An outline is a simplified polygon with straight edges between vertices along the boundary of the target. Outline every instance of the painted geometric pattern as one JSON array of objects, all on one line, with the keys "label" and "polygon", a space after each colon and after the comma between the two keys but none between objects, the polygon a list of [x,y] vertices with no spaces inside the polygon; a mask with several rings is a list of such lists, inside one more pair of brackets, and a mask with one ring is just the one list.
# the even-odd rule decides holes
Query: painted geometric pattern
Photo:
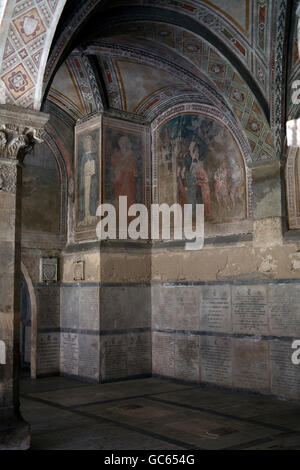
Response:
[{"label": "painted geometric pattern", "polygon": [[[191,100],[206,99],[206,103],[210,103],[209,98],[193,87],[186,81],[175,79],[173,75],[166,76],[163,71],[163,76],[156,70],[160,79],[157,81],[151,79],[151,68],[143,62],[121,59],[111,54],[99,56],[99,62],[103,71],[103,75],[109,100],[109,104],[111,108],[133,113],[137,115],[142,116],[149,122],[161,111],[161,107],[167,103],[173,103],[178,101],[182,101],[183,96],[185,101],[188,95]],[[136,82],[132,80],[133,83],[127,83],[131,79],[123,76],[120,66],[123,62],[133,69],[132,75],[140,78],[142,92],[140,97],[137,92],[134,97],[136,100],[132,104],[132,96],[127,97],[128,88],[134,91]],[[146,85],[141,74],[141,70],[149,68],[148,84]],[[159,86],[160,80],[164,80],[163,86]]]},{"label": "painted geometric pattern", "polygon": [[[179,0],[166,0],[163,4],[158,0],[118,0],[116,4],[133,6],[135,5],[156,6],[160,8],[166,8],[178,11],[182,14],[190,16],[195,20],[214,32],[230,49],[255,77],[259,86],[269,101],[271,92],[268,78],[270,74],[272,66],[271,59],[271,52],[270,33],[273,4],[274,0],[239,0],[239,4],[245,3],[244,12],[245,18],[241,18],[241,21],[237,21],[229,15],[226,10],[230,10],[229,4],[234,3],[230,0],[223,2],[225,6],[223,10],[215,5],[213,1],[205,0],[200,2],[196,0],[181,1]],[[241,25],[246,22],[246,27]],[[254,25],[251,29],[249,25]]]},{"label": "painted geometric pattern", "polygon": [[[75,51],[74,51],[64,63],[65,69],[67,76],[64,76],[64,81],[60,80],[60,73],[55,77],[46,99],[58,106],[70,115],[74,120],[81,118],[86,115],[103,110],[101,99],[93,73],[88,64],[88,59]],[[70,86],[73,94],[77,97],[76,102],[70,97]]]},{"label": "painted geometric pattern", "polygon": [[16,104],[23,107],[28,107],[32,108],[34,103],[34,88],[37,80],[40,62],[47,35],[47,30],[51,23],[59,2],[58,0],[19,0],[16,4],[8,32],[5,45],[0,78],[2,79],[6,87],[6,102],[10,104]]},{"label": "painted geometric pattern", "polygon": [[[67,45],[73,34],[80,25],[90,13],[97,4],[103,0],[83,0],[85,1],[78,6],[77,2],[73,1],[72,8],[74,3],[72,22],[68,26],[61,34],[55,45],[53,52],[50,55],[45,69],[44,78],[44,88],[47,83],[51,75],[51,73],[55,67],[65,46]],[[50,5],[54,6],[52,5],[59,3],[60,0],[48,0]]]},{"label": "painted geometric pattern", "polygon": [[292,101],[292,95],[294,90],[292,86],[294,81],[300,80],[300,61],[297,37],[297,18],[296,14],[297,2],[294,2],[292,16],[292,22],[290,34],[291,36],[291,46],[290,51],[289,60],[288,81],[286,102],[287,106],[286,106],[288,114],[288,119],[299,118],[300,104],[294,103]]},{"label": "painted geometric pattern", "polygon": [[[252,91],[227,60],[218,53],[210,44],[194,35],[181,29],[167,25],[157,25],[153,24],[143,25],[126,25],[126,31],[135,37],[150,39],[165,44],[191,60],[196,67],[213,81],[217,88],[224,96],[243,127],[248,138],[253,160],[270,160],[274,157],[273,139],[270,127]],[[110,106],[121,108],[121,86],[119,82],[117,73],[109,60],[102,60],[108,91],[113,101]],[[119,26],[118,31],[122,34],[123,29]]]}]

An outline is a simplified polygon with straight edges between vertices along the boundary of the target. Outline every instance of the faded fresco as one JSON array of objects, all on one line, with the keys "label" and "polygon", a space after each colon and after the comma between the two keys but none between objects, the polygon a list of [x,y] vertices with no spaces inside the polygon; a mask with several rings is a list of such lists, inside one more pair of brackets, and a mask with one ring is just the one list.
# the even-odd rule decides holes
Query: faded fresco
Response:
[{"label": "faded fresco", "polygon": [[204,213],[206,221],[214,223],[246,218],[245,187],[245,174],[242,156],[233,138],[228,130],[214,119],[194,114],[184,114],[172,118],[160,127],[157,144],[158,186],[158,192],[159,202],[171,204],[177,202],[181,204],[204,204]]},{"label": "faded fresco", "polygon": [[143,137],[137,133],[130,132],[108,127],[106,127],[104,133],[104,170],[105,174],[104,195],[104,201],[114,204],[117,209],[120,196],[127,196],[127,201],[128,207],[135,203],[144,203],[143,192]]},{"label": "faded fresco", "polygon": [[140,105],[153,94],[162,89],[166,90],[175,86],[182,85],[186,87],[185,83],[166,72],[160,69],[156,69],[152,66],[145,64],[125,59],[115,61],[115,65],[117,70],[120,81],[123,85],[122,88],[122,95],[124,110],[131,112],[136,112]]},{"label": "faded fresco", "polygon": [[99,129],[93,129],[77,135],[77,144],[76,169],[77,199],[77,223],[79,228],[83,228],[95,225],[98,221],[96,214],[97,208],[100,202],[99,177],[99,157],[98,153],[100,136],[99,135]]},{"label": "faded fresco", "polygon": [[24,161],[22,189],[22,229],[26,231],[46,232],[56,234],[60,234],[61,196],[61,190],[59,174],[55,159],[45,143],[34,148],[31,154],[27,155]]}]

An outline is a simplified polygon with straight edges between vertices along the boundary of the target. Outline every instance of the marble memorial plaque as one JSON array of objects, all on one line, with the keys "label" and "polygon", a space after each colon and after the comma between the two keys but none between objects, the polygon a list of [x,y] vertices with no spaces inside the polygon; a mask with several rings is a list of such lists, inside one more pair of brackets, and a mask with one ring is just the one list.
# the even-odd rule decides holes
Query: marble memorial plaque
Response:
[{"label": "marble memorial plaque", "polygon": [[78,374],[79,376],[99,380],[100,370],[100,340],[99,335],[88,335],[80,334],[78,338],[79,352],[79,359]]},{"label": "marble memorial plaque", "polygon": [[78,334],[70,333],[62,333],[61,336],[61,372],[72,375],[78,375],[79,348],[78,341]]},{"label": "marble memorial plaque", "polygon": [[59,333],[38,333],[37,356],[37,375],[43,374],[54,373],[59,371],[60,345],[59,337]]},{"label": "marble memorial plaque", "polygon": [[127,288],[128,292],[128,321],[126,325],[127,328],[140,328],[151,327],[151,287],[137,287],[131,286]]},{"label": "marble memorial plaque", "polygon": [[269,349],[268,341],[258,339],[238,338],[233,338],[233,386],[237,388],[242,388],[265,393],[270,391],[270,372]]},{"label": "marble memorial plaque", "polygon": [[152,367],[153,373],[159,375],[169,377],[174,377],[175,369],[175,349],[174,334],[154,332],[152,336]]},{"label": "marble memorial plaque", "polygon": [[199,336],[190,335],[186,334],[174,334],[175,346],[175,377],[183,380],[194,381],[199,382],[200,358],[199,347]]},{"label": "marble memorial plaque", "polygon": [[165,287],[159,286],[154,286],[152,289],[152,323],[154,329],[165,328],[174,329],[175,323],[178,316],[179,309],[178,307],[177,290],[176,286]]},{"label": "marble memorial plaque", "polygon": [[79,328],[86,330],[99,330],[99,322],[100,318],[99,305],[99,287],[81,287],[79,295]]},{"label": "marble memorial plaque", "polygon": [[254,334],[269,334],[269,326],[267,308],[267,299],[266,286],[232,286],[232,312],[233,330],[235,333]]},{"label": "marble memorial plaque", "polygon": [[176,316],[175,318],[174,329],[181,330],[199,330],[200,325],[199,304],[199,287],[192,286],[188,287],[178,286],[174,288],[176,296],[177,302]]},{"label": "marble memorial plaque", "polygon": [[271,352],[271,390],[273,394],[287,398],[299,400],[300,398],[300,365],[294,365],[291,360],[292,354],[295,350],[291,348],[293,340],[289,341],[272,340],[270,348]]},{"label": "marble memorial plaque", "polygon": [[68,328],[79,329],[79,295],[80,289],[77,287],[61,287],[61,328]]},{"label": "marble memorial plaque", "polygon": [[271,335],[282,336],[300,336],[300,285],[296,284],[272,284],[268,286],[268,294],[270,318]]},{"label": "marble memorial plaque", "polygon": [[232,386],[232,338],[217,336],[210,336],[206,335],[200,337],[200,353],[201,375],[201,381],[224,386]]},{"label": "marble memorial plaque", "polygon": [[119,379],[127,377],[127,357],[128,339],[126,334],[122,334],[118,335],[108,335],[102,336],[100,341],[101,345],[100,351],[101,375],[101,379],[106,380]]},{"label": "marble memorial plaque", "polygon": [[109,330],[129,328],[128,322],[129,310],[130,310],[129,305],[130,301],[128,295],[128,287],[120,287],[102,286],[100,293],[100,320],[101,330]]},{"label": "marble memorial plaque", "polygon": [[201,286],[200,325],[201,330],[215,332],[231,332],[231,295],[230,286],[219,286]]},{"label": "marble memorial plaque", "polygon": [[38,315],[38,328],[58,328],[60,325],[60,291],[59,287],[55,286],[45,286],[41,287],[37,287],[36,290],[37,303]]},{"label": "marble memorial plaque", "polygon": [[144,333],[132,333],[128,334],[128,359],[127,363],[128,367],[128,377],[133,376],[140,375],[151,374],[151,332],[146,332]]}]

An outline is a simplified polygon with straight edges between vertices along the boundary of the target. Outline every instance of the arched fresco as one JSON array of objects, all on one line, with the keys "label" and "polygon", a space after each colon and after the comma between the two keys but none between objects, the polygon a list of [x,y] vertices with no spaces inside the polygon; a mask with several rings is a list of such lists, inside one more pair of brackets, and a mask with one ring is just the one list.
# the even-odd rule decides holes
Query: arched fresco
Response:
[{"label": "arched fresco", "polygon": [[246,218],[245,183],[245,173],[241,153],[229,131],[220,123],[214,119],[198,114],[181,114],[170,119],[160,127],[158,141],[158,156],[159,202],[187,204],[204,203],[205,219],[214,222],[222,222]]},{"label": "arched fresco", "polygon": [[252,205],[251,198],[251,173],[248,167],[249,157],[242,134],[236,132],[228,119],[215,111],[213,107],[195,104],[177,106],[162,115],[152,123],[153,143],[152,147],[153,169],[153,201],[160,204],[164,203],[194,204],[204,204],[204,216],[207,233],[213,234],[236,233],[251,230]]}]

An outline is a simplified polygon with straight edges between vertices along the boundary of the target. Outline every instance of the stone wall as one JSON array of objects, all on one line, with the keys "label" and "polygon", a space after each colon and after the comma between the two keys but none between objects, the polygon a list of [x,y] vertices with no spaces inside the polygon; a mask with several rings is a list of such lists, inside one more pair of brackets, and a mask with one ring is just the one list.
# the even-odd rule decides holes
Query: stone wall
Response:
[{"label": "stone wall", "polygon": [[[122,250],[101,250],[98,244],[91,243],[80,246],[69,247],[63,255],[63,276],[61,285],[60,322],[61,345],[60,352],[60,374],[100,382],[151,375],[151,291],[148,279],[150,258],[146,255],[140,257],[135,251],[126,253]],[[79,265],[81,266],[83,280],[74,283],[74,269]]]},{"label": "stone wall", "polygon": [[300,337],[300,284],[299,243],[290,240],[290,235],[283,237],[280,218],[266,218],[254,221],[254,231],[249,241],[242,238],[207,240],[203,250],[195,252],[185,252],[177,248],[169,249],[158,248],[152,251],[152,371],[154,375],[200,383],[208,383],[224,387],[247,390],[300,400],[299,366],[292,364],[292,342]]},{"label": "stone wall", "polygon": [[59,282],[53,282],[45,283],[41,282],[41,269],[40,262],[41,258],[53,257],[59,260],[60,256],[60,250],[22,247],[22,268],[27,286],[30,290],[31,314],[31,327],[33,331],[31,339],[31,374],[32,378],[58,374],[60,369],[59,365],[60,347],[60,304],[61,290]]},{"label": "stone wall", "polygon": [[[50,285],[35,284],[38,313],[37,376],[56,373],[93,382],[101,382],[153,375],[191,382],[213,384],[219,386],[247,390],[295,399],[300,399],[299,366],[292,364],[292,341],[300,338],[300,277],[299,244],[281,238],[276,218],[258,222],[252,240],[219,241],[211,239],[199,252],[186,252],[179,248],[152,247],[151,251],[146,246],[102,246],[97,242],[69,246],[64,250],[61,260],[61,278],[59,283]],[[73,278],[82,275],[81,281]]]},{"label": "stone wall", "polygon": [[271,280],[267,281],[200,282],[180,284],[157,284],[152,287],[152,348],[153,374],[166,377],[198,382],[210,383],[216,385],[272,394],[295,399],[300,399],[300,388],[299,367],[291,362],[293,340],[300,337],[300,316],[299,311],[300,281]]}]

